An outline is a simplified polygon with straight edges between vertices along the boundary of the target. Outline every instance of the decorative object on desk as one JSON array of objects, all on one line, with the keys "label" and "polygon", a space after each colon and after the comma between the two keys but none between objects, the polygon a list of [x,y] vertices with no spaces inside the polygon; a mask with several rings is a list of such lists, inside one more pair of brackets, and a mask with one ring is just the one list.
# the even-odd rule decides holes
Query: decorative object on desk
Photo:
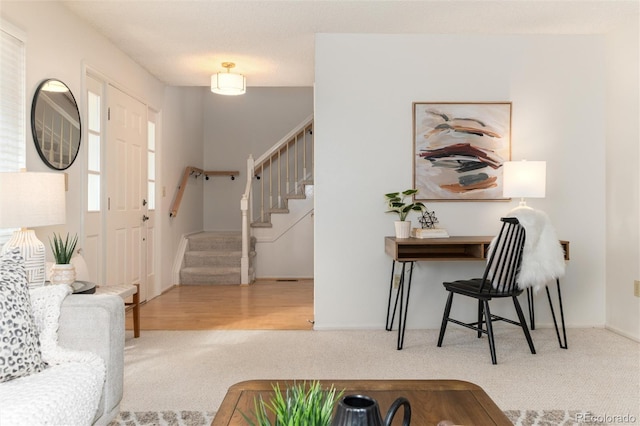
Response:
[{"label": "decorative object on desk", "polygon": [[411,234],[412,237],[421,239],[428,238],[448,238],[449,235],[446,229],[440,228],[433,228],[429,229],[419,228],[413,228]]},{"label": "decorative object on desk", "polygon": [[13,232],[13,237],[2,247],[2,254],[15,247],[19,248],[24,259],[29,287],[43,286],[45,279],[45,246],[36,236],[34,231],[25,227],[36,227],[63,224],[66,218],[65,201],[65,176],[59,173],[17,172],[2,172],[0,178],[0,228],[21,228]]},{"label": "decorative object on desk", "polygon": [[49,240],[55,262],[51,269],[50,280],[52,284],[63,284],[72,285],[76,278],[75,265],[71,262],[77,243],[77,235],[70,239],[68,232],[64,241],[61,236],[55,233],[53,235],[53,241]]},{"label": "decorative object on desk", "polygon": [[422,229],[432,229],[437,227],[435,226],[438,222],[438,220],[433,211],[429,211],[425,206],[425,210],[419,220]]},{"label": "decorative object on desk", "polygon": [[546,187],[546,161],[529,161],[523,160],[521,161],[510,161],[504,163],[503,180],[504,180],[503,189],[503,196],[509,198],[513,197],[520,198],[520,206],[526,206],[525,198],[544,198]]},{"label": "decorative object on desk", "polygon": [[510,159],[511,109],[511,102],[461,103],[452,102],[436,103],[413,102],[414,166],[414,187],[420,191],[420,200],[456,200],[461,201],[484,200],[504,200],[502,193],[502,164]]},{"label": "decorative object on desk", "polygon": [[[255,408],[253,413],[254,421],[243,412],[242,415],[247,423],[252,426],[291,425],[324,426],[330,425],[335,404],[342,396],[342,391],[338,393],[333,385],[327,390],[323,390],[320,381],[312,381],[308,387],[306,382],[294,384],[286,388],[284,396],[278,384],[272,386],[275,394],[269,402],[264,401],[262,397],[254,399]],[[275,415],[275,422],[271,422],[269,418],[269,412]]]},{"label": "decorative object on desk", "polygon": [[402,397],[397,398],[392,404],[387,413],[383,422],[377,401],[369,396],[361,395],[347,395],[340,400],[333,420],[330,426],[390,426],[398,409],[404,405],[404,411],[403,426],[409,426],[411,418],[411,407],[409,402],[406,398]]},{"label": "decorative object on desk", "polygon": [[418,191],[415,189],[409,189],[402,192],[386,193],[385,197],[387,201],[388,207],[387,213],[396,213],[399,217],[399,221],[395,221],[396,238],[409,238],[411,229],[411,222],[406,220],[408,214],[412,211],[418,211],[423,212],[426,208],[422,202],[416,202],[413,199],[411,203],[405,202],[405,198],[410,196],[413,197]]}]

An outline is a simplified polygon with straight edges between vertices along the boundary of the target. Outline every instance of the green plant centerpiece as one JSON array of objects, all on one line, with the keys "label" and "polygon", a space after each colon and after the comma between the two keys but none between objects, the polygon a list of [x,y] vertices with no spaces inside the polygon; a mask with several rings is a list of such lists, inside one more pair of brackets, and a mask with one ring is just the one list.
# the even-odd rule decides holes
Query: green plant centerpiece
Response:
[{"label": "green plant centerpiece", "polygon": [[421,202],[405,202],[405,198],[414,196],[419,191],[416,189],[409,189],[400,193],[400,192],[389,193],[385,194],[389,209],[386,213],[397,213],[400,221],[405,221],[408,214],[412,211],[416,211],[423,212],[427,207]]},{"label": "green plant centerpiece", "polygon": [[54,233],[53,236],[53,241],[49,240],[52,251],[56,264],[70,264],[77,244],[77,234],[71,239],[68,232],[64,241],[61,235]]},{"label": "green plant centerpiece", "polygon": [[74,265],[71,262],[77,243],[78,238],[76,234],[73,238],[67,233],[66,238],[63,239],[61,235],[54,233],[53,236],[53,240],[49,239],[50,245],[55,262],[55,263],[51,268],[49,280],[52,284],[62,284],[71,285],[75,282],[76,274]]},{"label": "green plant centerpiece", "polygon": [[[397,213],[400,220],[395,222],[395,230],[396,238],[409,238],[411,230],[411,222],[406,220],[408,214],[413,211],[423,212],[427,207],[421,202],[415,202],[414,195],[419,191],[416,189],[408,189],[402,192],[387,193],[385,196],[388,206],[387,213]],[[405,201],[406,197],[411,197],[413,202]]]},{"label": "green plant centerpiece", "polygon": [[319,381],[313,381],[307,386],[307,382],[293,384],[285,389],[284,395],[278,384],[272,385],[274,396],[267,402],[261,396],[254,399],[254,410],[252,414],[253,419],[244,413],[241,413],[249,426],[329,426],[331,422],[335,405],[342,395],[344,391],[338,392],[333,385],[328,390],[324,390]]}]

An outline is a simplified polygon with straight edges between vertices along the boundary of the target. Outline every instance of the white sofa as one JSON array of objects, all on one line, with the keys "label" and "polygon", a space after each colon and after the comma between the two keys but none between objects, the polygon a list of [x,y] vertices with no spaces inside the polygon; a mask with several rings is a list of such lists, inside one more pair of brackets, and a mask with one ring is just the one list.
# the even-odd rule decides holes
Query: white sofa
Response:
[{"label": "white sofa", "polygon": [[98,409],[94,418],[94,425],[105,425],[118,415],[123,392],[124,347],[125,337],[125,315],[124,306],[120,297],[113,295],[72,295],[66,298],[62,306],[58,333],[59,345],[66,348],[92,352],[98,355],[105,361],[106,367],[105,380]]},{"label": "white sofa", "polygon": [[120,297],[109,295],[71,295],[69,286],[49,286],[30,290],[35,322],[39,332],[43,360],[49,364],[44,370],[0,383],[0,425],[58,425],[62,426],[107,425],[118,413],[123,392],[124,338],[124,307]]}]

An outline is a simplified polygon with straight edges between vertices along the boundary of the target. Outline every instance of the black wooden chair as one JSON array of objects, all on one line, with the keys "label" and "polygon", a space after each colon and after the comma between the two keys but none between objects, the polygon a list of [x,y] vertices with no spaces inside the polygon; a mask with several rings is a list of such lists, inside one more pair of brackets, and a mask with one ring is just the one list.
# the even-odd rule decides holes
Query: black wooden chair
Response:
[{"label": "black wooden chair", "polygon": [[[500,232],[491,244],[489,258],[482,278],[478,278],[442,283],[449,293],[445,308],[437,346],[441,348],[448,321],[477,331],[479,339],[483,333],[488,335],[492,363],[497,364],[492,321],[504,321],[521,327],[525,335],[532,354],[535,354],[535,349],[520,305],[517,298],[524,290],[519,289],[517,283],[517,275],[521,264],[523,248],[525,240],[525,231],[516,218],[509,217],[500,219],[503,223]],[[449,317],[454,293],[478,299],[478,322],[465,323]],[[519,320],[517,321],[491,314],[488,302],[494,298],[511,297],[513,301]]]}]

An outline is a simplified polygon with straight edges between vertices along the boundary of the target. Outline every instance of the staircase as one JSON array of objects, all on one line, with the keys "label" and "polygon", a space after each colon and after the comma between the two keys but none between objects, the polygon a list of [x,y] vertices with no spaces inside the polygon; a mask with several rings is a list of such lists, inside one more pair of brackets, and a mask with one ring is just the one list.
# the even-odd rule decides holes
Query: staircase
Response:
[{"label": "staircase", "polygon": [[[290,267],[289,263],[282,264],[283,260],[304,256],[308,259],[312,257],[313,234],[310,219],[313,211],[313,113],[256,160],[250,155],[247,161],[247,181],[240,203],[242,224],[240,232],[229,231],[203,232],[186,237],[181,240],[172,271],[172,277],[183,285],[210,285],[251,284],[256,278],[256,245],[260,244],[261,271],[267,271],[267,276],[281,276],[282,270],[271,269],[269,274],[269,266],[287,267],[287,272],[299,277],[308,275],[309,262],[298,262],[308,269]],[[233,180],[238,171],[204,171],[195,167],[187,167],[171,208],[170,217],[176,217],[185,186],[190,176],[200,176],[229,175]]]},{"label": "staircase", "polygon": [[[180,281],[182,285],[214,285],[241,284],[241,270],[242,236],[241,232],[225,231],[217,232],[204,232],[188,236],[188,246],[184,256],[183,265],[180,271]],[[252,237],[249,252],[249,273],[252,282],[254,277],[255,244],[256,240]]]},{"label": "staircase", "polygon": [[[273,214],[291,214],[292,200],[306,200],[313,187],[314,142],[313,131],[313,115],[311,115],[256,160],[250,155],[247,161],[247,181],[241,201],[242,231],[241,284],[250,283],[249,254],[250,241],[256,238],[256,233],[264,234],[260,231],[273,228]],[[284,224],[282,233],[277,236],[273,233],[270,237],[259,235],[259,242],[273,242],[294,226],[299,219],[291,217],[288,224]],[[310,205],[304,214],[312,213],[313,207],[312,203],[306,203]]]}]

